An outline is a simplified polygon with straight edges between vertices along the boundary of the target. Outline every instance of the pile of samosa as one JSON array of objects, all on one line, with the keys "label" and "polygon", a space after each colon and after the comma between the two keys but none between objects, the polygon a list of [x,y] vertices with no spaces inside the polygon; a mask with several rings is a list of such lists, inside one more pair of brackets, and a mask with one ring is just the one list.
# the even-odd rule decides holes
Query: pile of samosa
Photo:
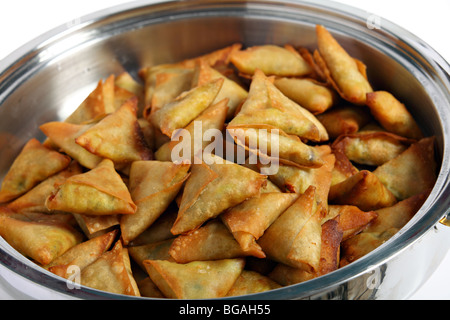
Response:
[{"label": "pile of samosa", "polygon": [[[365,64],[350,55],[323,26],[317,25],[317,48],[265,45],[244,48],[236,44],[188,60],[142,68],[136,80],[128,72],[101,80],[92,92],[66,120],[44,123],[39,127],[47,138],[41,142],[33,138],[27,142],[4,177],[0,192],[0,234],[11,246],[43,268],[62,277],[96,289],[120,294],[160,298],[196,299],[246,295],[276,289],[327,274],[358,259],[384,243],[409,221],[422,206],[435,182],[434,137],[425,137],[404,104],[387,91],[374,91],[367,77]],[[225,135],[232,130],[241,129],[232,142],[234,150],[244,150],[247,156],[256,154],[260,159],[279,160],[277,173],[266,175],[261,173],[268,162],[240,163],[211,154],[212,162],[171,162],[171,153],[180,141],[171,138],[181,127],[194,134],[194,121],[201,121],[202,130],[217,129]],[[278,138],[278,151],[275,155],[270,148],[262,149],[257,132],[263,129]]]}]

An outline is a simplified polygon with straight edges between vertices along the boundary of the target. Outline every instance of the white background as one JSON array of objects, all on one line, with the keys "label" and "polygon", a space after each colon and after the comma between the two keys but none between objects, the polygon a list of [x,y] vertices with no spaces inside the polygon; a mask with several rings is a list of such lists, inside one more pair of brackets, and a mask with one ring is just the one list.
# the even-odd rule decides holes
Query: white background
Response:
[{"label": "white background", "polygon": [[[55,27],[71,22],[84,15],[113,6],[129,2],[125,0],[82,0],[72,1],[50,0],[17,0],[13,1],[3,1],[0,5],[0,60],[28,41]],[[450,42],[448,36],[450,29],[449,17],[450,11],[450,0],[373,0],[369,1],[353,0],[341,0],[336,1],[354,6],[367,11],[368,15],[372,14],[391,21],[415,34],[430,45],[448,61],[450,61]],[[447,254],[446,258],[433,275],[411,298],[416,299],[428,299],[445,300],[450,299],[450,271],[450,254]],[[0,299],[9,299],[8,294],[0,289]]]}]

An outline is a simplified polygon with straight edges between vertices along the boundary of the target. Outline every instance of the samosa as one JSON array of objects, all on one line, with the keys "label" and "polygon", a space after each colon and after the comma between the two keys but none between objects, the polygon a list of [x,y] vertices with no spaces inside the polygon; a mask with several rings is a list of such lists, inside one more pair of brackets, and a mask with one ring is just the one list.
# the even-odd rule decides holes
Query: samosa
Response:
[{"label": "samosa", "polygon": [[47,208],[51,210],[58,210],[83,214],[98,215],[125,214],[132,214],[136,212],[136,207],[125,184],[119,174],[115,171],[113,162],[108,159],[104,159],[98,166],[91,170],[81,174],[70,177],[63,184],[58,186],[54,193],[47,198],[46,203]]},{"label": "samosa", "polygon": [[116,164],[121,164],[128,163],[139,160],[148,160],[152,158],[152,152],[145,142],[143,134],[137,118],[137,98],[135,97],[126,101],[118,110],[113,113],[108,115],[77,137],[75,138],[75,142],[90,152],[100,157],[110,159]]},{"label": "samosa", "polygon": [[258,68],[268,75],[287,76],[305,76],[313,71],[307,62],[303,58],[292,46],[288,45],[284,47],[273,45],[260,45],[249,47],[244,50],[234,51],[230,57],[230,61],[243,75],[253,75]]},{"label": "samosa", "polygon": [[212,156],[213,163],[209,164],[203,163],[191,165],[191,174],[184,187],[177,218],[171,230],[173,234],[180,234],[197,228],[208,220],[214,218],[227,209],[236,205],[251,197],[259,195],[262,187],[266,183],[267,177],[238,164],[228,161],[217,156]]},{"label": "samosa", "polygon": [[317,270],[320,262],[321,238],[321,223],[323,216],[323,209],[316,195],[316,187],[310,186],[303,194],[273,222],[263,235],[257,242],[269,258],[281,263],[310,272]]},{"label": "samosa", "polygon": [[240,125],[252,126],[256,125],[267,125],[275,127],[291,135],[295,135],[301,138],[314,141],[324,141],[328,140],[328,134],[323,126],[312,113],[288,98],[274,85],[272,80],[268,77],[260,70],[256,70],[251,82],[248,96],[239,111],[229,124],[230,127]]},{"label": "samosa", "polygon": [[245,260],[240,257],[235,259],[226,259],[210,261],[196,261],[183,264],[162,260],[145,260],[144,264],[151,279],[163,293],[167,298],[176,299],[207,299],[224,297],[232,287],[244,268]]},{"label": "samosa", "polygon": [[189,176],[188,171],[191,165],[187,164],[176,164],[171,162],[151,161],[134,161],[131,166],[129,180],[129,188],[131,196],[137,208],[136,212],[131,215],[125,215],[121,217],[120,224],[124,244],[127,244],[134,239],[154,222],[166,210],[177,195],[183,184]]},{"label": "samosa", "polygon": [[68,167],[71,161],[70,157],[42,145],[37,139],[33,138],[27,141],[27,142],[13,162],[2,182],[0,190],[0,203],[4,203],[16,198],[25,193],[44,180]]},{"label": "samosa", "polygon": [[362,105],[366,103],[366,94],[373,91],[372,87],[367,78],[364,64],[350,56],[347,52],[323,25],[316,25],[318,51],[316,51],[315,57],[323,72],[327,77],[328,81],[334,86],[343,99],[347,100],[355,104]]},{"label": "samosa", "polygon": [[18,214],[8,210],[3,209],[0,213],[0,235],[15,249],[27,257],[42,265],[46,265],[52,262],[52,261],[83,240],[83,235],[69,224],[55,218],[49,217],[45,214],[41,214],[41,218],[35,214],[31,220],[26,214]]},{"label": "samosa", "polygon": [[215,79],[201,86],[195,87],[179,96],[174,100],[166,104],[161,108],[149,116],[148,120],[164,134],[170,137],[176,129],[184,128],[203,111],[211,105],[222,87],[224,79]]},{"label": "samosa", "polygon": [[140,294],[136,281],[133,276],[128,252],[127,248],[124,248],[120,240],[118,240],[110,251],[107,251],[91,264],[81,270],[80,279],[81,281],[81,285],[113,293],[135,296],[140,296]]}]

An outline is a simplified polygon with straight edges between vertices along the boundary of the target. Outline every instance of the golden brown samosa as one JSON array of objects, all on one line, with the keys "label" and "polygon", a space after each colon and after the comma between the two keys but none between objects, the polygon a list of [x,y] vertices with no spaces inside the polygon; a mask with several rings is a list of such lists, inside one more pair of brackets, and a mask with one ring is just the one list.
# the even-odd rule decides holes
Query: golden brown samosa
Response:
[{"label": "golden brown samosa", "polygon": [[77,244],[55,259],[50,264],[43,266],[43,267],[51,272],[64,278],[70,278],[73,274],[74,268],[78,269],[75,271],[80,271],[100,257],[105,252],[109,249],[114,241],[117,234],[117,229],[86,241]]},{"label": "golden brown samosa", "polygon": [[288,208],[274,221],[257,242],[269,258],[281,263],[310,272],[317,270],[320,262],[321,238],[321,223],[323,216],[323,209],[316,195],[316,190],[314,186],[310,186],[304,193],[300,195],[294,203]]},{"label": "golden brown samosa", "polygon": [[163,67],[155,66],[147,71],[145,86],[145,97],[146,105],[143,114],[146,119],[151,114],[162,108],[166,104],[170,102],[184,92],[190,90],[194,71],[194,68],[176,67]]},{"label": "golden brown samosa", "polygon": [[177,195],[183,184],[189,176],[188,171],[191,165],[187,164],[176,164],[172,162],[150,161],[134,161],[131,166],[129,180],[129,189],[133,200],[137,208],[136,212],[131,215],[125,215],[121,217],[120,226],[122,233],[122,239],[126,245],[151,225],[166,210]]},{"label": "golden brown samosa", "polygon": [[174,261],[174,260],[169,253],[169,251],[174,240],[174,238],[168,239],[141,245],[128,247],[129,254],[133,261],[145,271],[147,271],[143,263],[144,260],[163,260]]},{"label": "golden brown samosa", "polygon": [[337,220],[329,220],[322,224],[321,245],[320,260],[318,268],[316,271],[310,271],[279,263],[274,268],[267,276],[284,286],[290,285],[307,281],[326,274],[338,269],[340,258],[340,247],[342,236],[342,231]]},{"label": "golden brown samosa", "polygon": [[350,134],[355,133],[361,129],[367,124],[371,121],[371,116],[369,111],[359,106],[347,105],[337,106],[321,114],[316,115],[317,118],[322,124],[326,129],[329,135],[330,139],[335,139],[339,136],[343,134]]},{"label": "golden brown samosa", "polygon": [[268,277],[261,274],[257,272],[248,270],[243,270],[238,278],[226,295],[227,297],[248,295],[249,294],[253,294],[263,292],[270,290],[276,289],[282,286]]},{"label": "golden brown samosa", "polygon": [[120,240],[118,240],[110,251],[106,252],[95,261],[81,270],[80,278],[81,282],[80,284],[89,287],[113,293],[135,296],[141,296],[136,282],[133,276],[131,268],[129,256],[127,248],[124,248]]},{"label": "golden brown samosa", "polygon": [[47,198],[46,203],[47,208],[51,210],[58,210],[83,214],[98,215],[125,214],[132,214],[136,211],[136,207],[125,184],[119,174],[115,171],[113,162],[108,159],[104,159],[97,167],[84,173],[70,177],[61,185],[59,185],[53,194]]},{"label": "golden brown samosa", "polygon": [[302,138],[314,141],[324,141],[328,140],[328,134],[323,126],[312,113],[288,98],[274,85],[272,80],[268,77],[260,70],[256,70],[252,78],[248,96],[239,111],[229,124],[231,126],[243,125],[250,126],[267,125],[275,127],[283,131],[288,134],[295,135]]},{"label": "golden brown samosa", "polygon": [[294,166],[315,168],[323,166],[323,160],[316,148],[305,143],[297,136],[289,135],[277,128],[267,125],[228,125],[227,132],[233,138],[237,145],[244,148],[251,153],[258,155],[260,162],[265,162],[271,164],[284,164]]},{"label": "golden brown samosa", "polygon": [[226,117],[228,120],[232,118],[238,108],[248,96],[248,92],[241,85],[230,79],[217,70],[212,67],[202,60],[197,66],[194,73],[193,78],[192,85],[193,87],[200,86],[215,79],[222,78],[224,81],[222,86],[213,103],[217,103],[224,99],[229,99],[227,104],[228,108]]},{"label": "golden brown samosa", "polygon": [[99,80],[96,87],[86,98],[65,120],[65,122],[73,124],[81,124],[89,122],[104,116],[115,111],[115,107],[114,98],[115,94],[114,89],[115,75],[110,75],[105,81]]},{"label": "golden brown samosa", "polygon": [[144,117],[149,118],[150,114],[155,112],[163,106],[177,97],[184,92],[192,88],[193,74],[197,65],[203,63],[212,67],[228,64],[231,53],[241,48],[241,44],[237,43],[208,53],[203,55],[183,60],[178,62],[145,67],[139,70],[139,76],[144,80],[144,102],[145,108],[143,113]]},{"label": "golden brown samosa", "polygon": [[311,79],[303,78],[294,78],[282,77],[274,80],[275,85],[284,95],[312,113],[316,115],[324,112],[329,109],[335,104],[337,99],[335,91],[323,85],[318,83]]},{"label": "golden brown samosa", "polygon": [[399,155],[373,170],[373,174],[395,195],[397,199],[402,200],[424,191],[433,187],[435,183],[437,176],[436,170],[437,166],[434,156],[434,137],[426,137],[413,144]]},{"label": "golden brown samosa", "polygon": [[325,27],[321,25],[316,25],[316,30],[318,50],[315,56],[323,72],[342,98],[356,104],[363,105],[366,100],[366,94],[373,91],[371,86],[367,79],[365,72],[365,66],[360,62],[356,60],[348,54],[346,50],[342,47]]},{"label": "golden brown samosa", "polygon": [[109,232],[119,226],[120,220],[120,214],[102,215],[91,215],[75,213],[70,213],[73,215],[78,225],[88,239],[91,239],[98,236]]},{"label": "golden brown samosa", "polygon": [[191,90],[180,95],[174,100],[166,104],[155,112],[151,114],[147,119],[164,134],[170,137],[176,129],[184,128],[202,112],[211,105],[222,87],[224,79],[215,79],[201,86],[192,88]]},{"label": "golden brown samosa", "polygon": [[258,68],[268,75],[287,76],[303,76],[312,72],[311,68],[308,64],[295,49],[288,45],[284,47],[273,45],[261,45],[247,48],[244,50],[234,51],[230,57],[230,61],[242,74],[253,75]]},{"label": "golden brown samosa", "polygon": [[366,103],[375,119],[388,131],[404,137],[415,139],[419,139],[423,138],[423,134],[415,120],[404,104],[399,101],[394,95],[386,91],[375,91],[377,92],[368,93]]},{"label": "golden brown samosa", "polygon": [[178,216],[171,230],[172,234],[180,234],[197,228],[206,221],[217,216],[225,210],[238,204],[251,197],[259,195],[262,186],[266,183],[267,177],[249,169],[216,156],[212,156],[213,163],[209,164],[203,163],[191,165],[191,174],[185,185],[182,196]]},{"label": "golden brown samosa", "polygon": [[49,177],[59,172],[69,166],[71,159],[67,156],[44,146],[36,138],[30,138],[17,156],[3,179],[0,190],[0,203],[4,203],[16,198],[25,193]]},{"label": "golden brown samosa", "polygon": [[365,229],[377,216],[377,211],[361,211],[358,207],[350,205],[330,205],[328,208],[328,213],[326,219],[334,219],[339,216],[339,225],[343,233],[342,240],[345,240],[355,235]]},{"label": "golden brown samosa", "polygon": [[144,264],[151,279],[163,293],[167,298],[176,299],[207,299],[224,297],[231,288],[241,273],[244,267],[245,260],[241,258],[235,259],[228,259],[209,261],[196,261],[183,264],[162,260],[145,260]]},{"label": "golden brown samosa", "polygon": [[90,152],[97,155],[102,158],[106,158],[111,160],[116,164],[123,164],[139,160],[148,160],[152,158],[152,152],[146,143],[140,126],[137,117],[137,98],[135,97],[128,100],[115,112],[106,116],[97,123],[75,138],[75,142]]},{"label": "golden brown samosa", "polygon": [[269,176],[269,179],[277,185],[284,192],[304,193],[310,185],[314,185],[323,196],[322,197],[324,200],[328,198],[328,192],[331,184],[332,174],[335,163],[335,155],[331,153],[330,147],[326,145],[322,146],[316,147],[323,161],[323,165],[318,168],[310,168],[287,165],[280,165],[277,172]]},{"label": "golden brown samosa", "polygon": [[382,232],[391,228],[395,228],[399,229],[406,225],[422,206],[426,200],[431,190],[426,190],[422,192],[407,198],[399,202],[393,206],[376,210],[376,217],[368,226],[364,231],[367,232]]},{"label": "golden brown samosa", "polygon": [[318,269],[316,272],[316,276],[324,275],[338,269],[339,265],[340,257],[340,248],[341,242],[343,238],[343,231],[340,226],[338,217],[338,219],[329,220],[323,223],[322,224],[321,247],[320,260]]},{"label": "golden brown samosa", "polygon": [[102,160],[102,158],[90,152],[75,142],[75,139],[93,126],[93,123],[85,124],[73,124],[65,122],[52,121],[42,124],[39,128],[50,140],[50,141],[64,152],[83,166],[89,169],[92,169],[98,165]]},{"label": "golden brown samosa", "polygon": [[388,189],[386,187],[375,174],[367,170],[361,170],[345,180],[330,187],[329,200],[331,204],[349,205],[353,205],[364,211],[376,210],[385,207],[391,206],[397,202],[396,196]]},{"label": "golden brown samosa", "polygon": [[30,258],[38,263],[42,265],[46,265],[83,240],[83,235],[72,227],[70,224],[55,218],[48,218],[46,214],[41,214],[41,219],[38,214],[33,215],[31,220],[26,214],[17,214],[3,208],[0,213],[0,235],[15,249],[25,256]]},{"label": "golden brown samosa", "polygon": [[222,221],[227,228],[228,228],[243,250],[259,252],[258,257],[265,257],[264,253],[256,242],[264,233],[267,228],[297,199],[298,194],[292,193],[270,192],[272,193],[263,193],[258,197],[252,197],[238,205],[231,208],[219,216]]},{"label": "golden brown samosa", "polygon": [[245,251],[236,240],[233,235],[219,219],[213,219],[197,229],[178,236],[174,240],[170,249],[169,253],[174,260],[179,263],[185,263],[194,261],[215,260],[237,258],[253,255],[262,258],[264,255],[259,248],[247,248]]},{"label": "golden brown samosa", "polygon": [[[204,139],[203,135],[201,138],[201,144],[196,145],[199,138],[196,130],[201,129],[202,134],[203,134],[210,129],[223,131],[228,108],[227,103],[229,99],[224,99],[210,106],[205,110],[188,125],[183,129],[190,134],[190,141],[184,141],[185,135],[183,134],[180,136],[175,133],[171,140],[160,147],[155,153],[156,160],[163,161],[176,161],[178,158],[186,160],[193,164],[195,156],[200,158],[201,154],[195,154],[200,152],[212,142]],[[177,146],[181,147],[179,154],[176,154],[177,159],[172,159],[172,153]],[[190,156],[184,153],[185,150],[190,152]]]},{"label": "golden brown samosa", "polygon": [[379,166],[394,158],[407,149],[409,145],[415,141],[401,137],[391,133],[382,131],[372,132],[374,131],[361,131],[354,134],[348,134],[342,135],[336,139],[332,145],[333,149],[339,149],[349,160],[359,164],[375,166]]},{"label": "golden brown samosa", "polygon": [[72,163],[65,169],[49,177],[15,200],[7,204],[7,207],[17,212],[36,212],[51,213],[51,211],[45,205],[46,200],[54,190],[55,186],[63,183],[69,177],[83,172],[81,166],[76,161],[72,161]]},{"label": "golden brown samosa", "polygon": [[371,222],[363,232],[351,237],[342,243],[342,257],[340,265],[342,267],[358,259],[372,251],[394,236],[401,228],[405,226],[418,211],[425,201],[429,193],[429,190],[423,192],[398,202],[392,206],[376,210],[377,217]]}]

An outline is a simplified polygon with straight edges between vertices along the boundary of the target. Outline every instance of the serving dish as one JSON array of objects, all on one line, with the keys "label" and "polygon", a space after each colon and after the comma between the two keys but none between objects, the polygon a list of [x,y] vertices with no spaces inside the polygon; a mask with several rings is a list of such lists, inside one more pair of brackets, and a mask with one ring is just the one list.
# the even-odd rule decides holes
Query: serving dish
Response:
[{"label": "serving dish", "polygon": [[[0,169],[4,172],[24,142],[33,135],[43,138],[37,127],[45,121],[65,118],[99,78],[125,70],[135,74],[141,66],[177,60],[238,42],[250,45],[270,42],[282,44],[289,43],[313,46],[315,40],[313,30],[316,23],[325,24],[348,47],[353,55],[365,61],[375,86],[388,88],[417,108],[411,111],[418,118],[425,133],[437,135],[437,152],[441,167],[439,177],[430,197],[412,221],[390,241],[369,255],[347,267],[320,278],[286,288],[252,296],[245,298],[284,299],[300,298],[313,299],[381,299],[406,297],[422,284],[436,267],[448,249],[448,230],[439,222],[448,214],[448,132],[447,123],[449,100],[448,64],[420,40],[389,22],[383,23],[383,29],[368,29],[365,15],[359,10],[325,2],[273,1],[217,1],[153,2],[137,2],[83,18],[71,27],[65,26],[52,31],[21,48],[5,59],[0,67],[0,108],[2,133]],[[35,267],[1,239],[3,282],[20,296],[33,292],[33,297],[94,298],[124,298],[87,288],[71,289],[64,280]]]}]

